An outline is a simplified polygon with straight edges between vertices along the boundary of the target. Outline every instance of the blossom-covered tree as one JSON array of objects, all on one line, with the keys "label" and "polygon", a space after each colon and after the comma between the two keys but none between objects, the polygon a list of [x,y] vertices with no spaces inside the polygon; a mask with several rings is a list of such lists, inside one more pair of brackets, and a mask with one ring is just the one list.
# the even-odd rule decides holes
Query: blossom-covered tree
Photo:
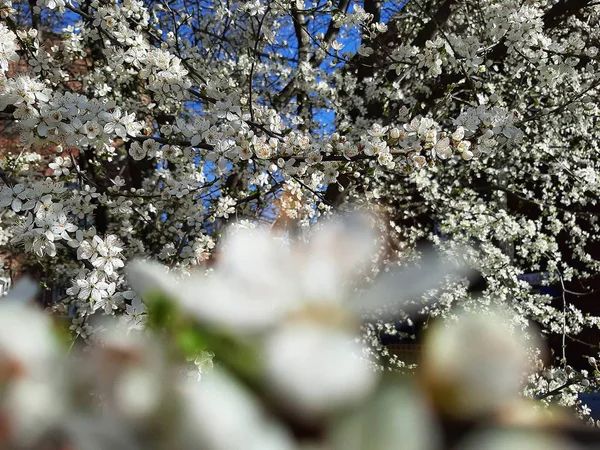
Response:
[{"label": "blossom-covered tree", "polygon": [[[485,310],[499,303],[515,307],[514,327],[524,327],[535,320],[546,333],[562,338],[562,352],[551,370],[531,375],[528,393],[573,404],[587,374],[569,369],[568,341],[599,322],[573,305],[572,297],[589,295],[600,271],[600,262],[594,251],[598,238],[598,64],[600,6],[590,0],[526,1],[498,0],[322,1],[86,1],[44,0],[23,5],[4,0],[0,6],[0,106],[5,121],[17,123],[22,150],[3,157],[0,172],[1,239],[5,261],[17,260],[21,268],[42,268],[47,283],[63,294],[52,310],[73,313],[72,332],[86,340],[93,332],[89,319],[100,314],[120,314],[133,329],[144,325],[145,307],[124,276],[124,267],[133,257],[158,260],[180,275],[209,265],[218,255],[220,235],[230,221],[268,222],[294,240],[323,218],[359,207],[384,217],[385,236],[371,274],[418,257],[425,241],[443,253],[456,254],[481,273],[486,285],[478,295],[469,292],[467,280],[456,278],[414,300],[428,316],[454,319],[454,306]],[[561,287],[558,300],[534,292],[521,275],[536,271]],[[394,324],[376,317],[364,325],[364,339],[378,349],[381,333],[396,333]]]}]

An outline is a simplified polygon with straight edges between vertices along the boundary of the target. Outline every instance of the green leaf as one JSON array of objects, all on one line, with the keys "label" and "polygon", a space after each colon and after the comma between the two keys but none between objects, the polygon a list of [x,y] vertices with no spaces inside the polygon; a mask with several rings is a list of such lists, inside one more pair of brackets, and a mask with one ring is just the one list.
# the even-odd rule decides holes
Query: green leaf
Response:
[{"label": "green leaf", "polygon": [[207,346],[207,341],[205,336],[198,330],[191,327],[184,327],[176,330],[175,340],[178,347],[186,357],[193,357],[199,355]]},{"label": "green leaf", "polygon": [[175,302],[170,299],[166,294],[160,291],[151,291],[144,294],[144,300],[148,310],[148,326],[152,329],[160,329],[171,328],[172,325],[179,313]]}]

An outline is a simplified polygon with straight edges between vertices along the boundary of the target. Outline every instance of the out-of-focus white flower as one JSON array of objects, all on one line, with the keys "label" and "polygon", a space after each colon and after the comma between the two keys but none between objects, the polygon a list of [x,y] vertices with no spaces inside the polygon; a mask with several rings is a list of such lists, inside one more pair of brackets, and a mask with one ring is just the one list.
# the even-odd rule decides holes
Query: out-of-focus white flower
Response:
[{"label": "out-of-focus white flower", "polygon": [[[239,336],[260,335],[264,343],[266,377],[283,403],[289,403],[298,415],[323,415],[358,401],[369,393],[376,383],[377,374],[369,369],[366,361],[360,359],[361,347],[354,343],[359,312],[372,297],[366,296],[352,303],[347,302],[353,287],[351,282],[359,269],[373,254],[375,240],[372,225],[363,215],[348,220],[331,222],[317,230],[306,244],[295,245],[273,237],[262,229],[231,229],[222,247],[218,265],[210,275],[189,277],[178,282],[166,274],[164,268],[154,264],[138,263],[129,268],[130,283],[141,295],[157,288],[177,300],[186,310],[201,322]],[[438,272],[427,273],[429,279],[418,286],[427,286],[446,274],[443,267],[436,267]],[[413,274],[409,281],[414,284],[423,273]]]},{"label": "out-of-focus white flower", "polygon": [[0,412],[1,420],[8,425],[8,438],[13,444],[26,446],[34,443],[46,432],[61,421],[66,410],[66,397],[64,390],[58,345],[53,335],[51,319],[42,312],[18,302],[4,300],[0,305],[0,385],[2,389],[2,397],[0,401]]},{"label": "out-of-focus white flower", "polygon": [[486,413],[496,413],[520,399],[520,386],[523,376],[531,369],[526,349],[533,344],[518,330],[512,328],[508,313],[495,310],[494,314],[480,314],[470,313],[460,315],[457,321],[448,325],[438,324],[429,331],[423,354],[422,373],[427,391],[435,405],[444,413],[452,415],[471,417]]},{"label": "out-of-focus white flower", "polygon": [[136,421],[148,420],[156,413],[167,396],[171,384],[164,381],[169,377],[162,347],[146,333],[129,331],[114,321],[108,321],[103,332],[96,336],[96,341],[87,351],[87,364],[78,371],[85,381],[90,383],[95,394],[101,397],[105,406],[123,420]]},{"label": "out-of-focus white flower", "polygon": [[297,247],[274,238],[263,230],[247,229],[232,231],[224,245],[215,273],[206,277],[200,276],[192,277],[179,283],[166,278],[163,270],[155,266],[139,265],[130,269],[132,285],[141,285],[144,290],[159,288],[175,297],[184,307],[201,321],[240,334],[263,333],[267,375],[274,389],[285,402],[291,402],[298,408],[298,412],[308,414],[323,413],[356,401],[368,393],[375,384],[377,376],[359,356],[361,348],[353,342],[354,334],[345,327],[355,325],[353,314],[344,309],[343,302],[348,291],[347,282],[359,265],[370,256],[373,246],[373,235],[364,222],[356,224],[338,222],[329,224],[315,234],[308,244]]},{"label": "out-of-focus white flower", "polygon": [[[63,386],[42,377],[37,376],[33,378],[26,377],[11,384],[6,393],[2,402],[2,415],[6,415],[4,420],[8,423],[10,439],[22,445],[29,445],[34,443],[53,427],[60,424],[66,412],[66,407]],[[56,375],[55,374],[46,374],[54,377]]]},{"label": "out-of-focus white flower", "polygon": [[52,335],[50,318],[41,312],[23,305],[9,304],[3,304],[1,308],[0,321],[0,353],[4,362],[9,359],[19,363],[22,371],[31,374],[43,369],[57,354],[58,349]]},{"label": "out-of-focus white flower", "polygon": [[161,386],[165,384],[160,372],[156,372],[147,367],[134,367],[121,374],[115,386],[114,398],[117,400],[120,412],[126,417],[135,419],[139,418],[144,419],[154,412],[158,409],[162,400],[162,391]]}]

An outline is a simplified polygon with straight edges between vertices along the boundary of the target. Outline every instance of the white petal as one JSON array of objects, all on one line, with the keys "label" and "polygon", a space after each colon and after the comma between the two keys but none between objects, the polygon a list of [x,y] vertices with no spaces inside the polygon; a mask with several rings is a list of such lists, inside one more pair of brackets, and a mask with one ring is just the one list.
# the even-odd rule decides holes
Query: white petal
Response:
[{"label": "white petal", "polygon": [[265,353],[265,364],[268,378],[274,391],[292,410],[305,415],[320,415],[337,410],[362,400],[374,387],[379,376],[366,361],[360,358],[363,349],[354,342],[352,335],[333,329],[308,323],[288,324],[268,338]]},{"label": "white petal", "polygon": [[290,450],[294,447],[288,434],[274,422],[267,420],[259,405],[237,382],[221,371],[216,369],[203,376],[202,381],[190,380],[186,382],[184,393],[185,406],[185,432],[193,446],[209,450],[230,450],[234,449],[255,450]]},{"label": "white petal", "polygon": [[22,201],[18,198],[14,198],[14,199],[11,206],[14,211],[17,212],[21,211],[22,205]]},{"label": "white petal", "polygon": [[132,289],[141,296],[156,290],[164,292],[170,292],[176,282],[175,278],[171,274],[167,273],[166,267],[154,262],[144,261],[138,260],[128,264],[126,272],[127,276],[127,280]]},{"label": "white petal", "polygon": [[385,306],[393,305],[406,307],[406,301],[416,299],[423,295],[427,290],[435,288],[449,276],[465,277],[471,273],[470,269],[452,260],[443,258],[429,251],[420,259],[418,265],[412,265],[408,267],[402,267],[383,274],[367,292],[352,299],[348,304],[358,310],[365,309],[373,311]]}]

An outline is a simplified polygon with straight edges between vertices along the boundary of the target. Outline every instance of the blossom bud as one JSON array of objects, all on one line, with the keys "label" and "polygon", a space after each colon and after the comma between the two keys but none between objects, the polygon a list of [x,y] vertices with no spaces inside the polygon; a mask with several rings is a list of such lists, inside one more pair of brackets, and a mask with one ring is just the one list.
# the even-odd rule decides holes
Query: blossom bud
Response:
[{"label": "blossom bud", "polygon": [[398,139],[400,136],[400,130],[397,128],[395,127],[390,130],[390,137],[393,139]]},{"label": "blossom bud", "polygon": [[593,357],[589,357],[588,359],[588,363],[591,365],[596,365],[596,359]]},{"label": "blossom bud", "polygon": [[581,384],[581,386],[585,388],[589,387],[590,383],[589,380],[585,379],[583,379],[580,384]]},{"label": "blossom bud", "polygon": [[379,22],[372,25],[373,29],[377,31],[378,32],[382,33],[386,32],[388,28],[386,24],[384,23]]},{"label": "blossom bud", "polygon": [[466,150],[461,153],[461,157],[465,160],[467,160],[467,161],[472,159],[474,155],[472,151],[468,150]]}]

